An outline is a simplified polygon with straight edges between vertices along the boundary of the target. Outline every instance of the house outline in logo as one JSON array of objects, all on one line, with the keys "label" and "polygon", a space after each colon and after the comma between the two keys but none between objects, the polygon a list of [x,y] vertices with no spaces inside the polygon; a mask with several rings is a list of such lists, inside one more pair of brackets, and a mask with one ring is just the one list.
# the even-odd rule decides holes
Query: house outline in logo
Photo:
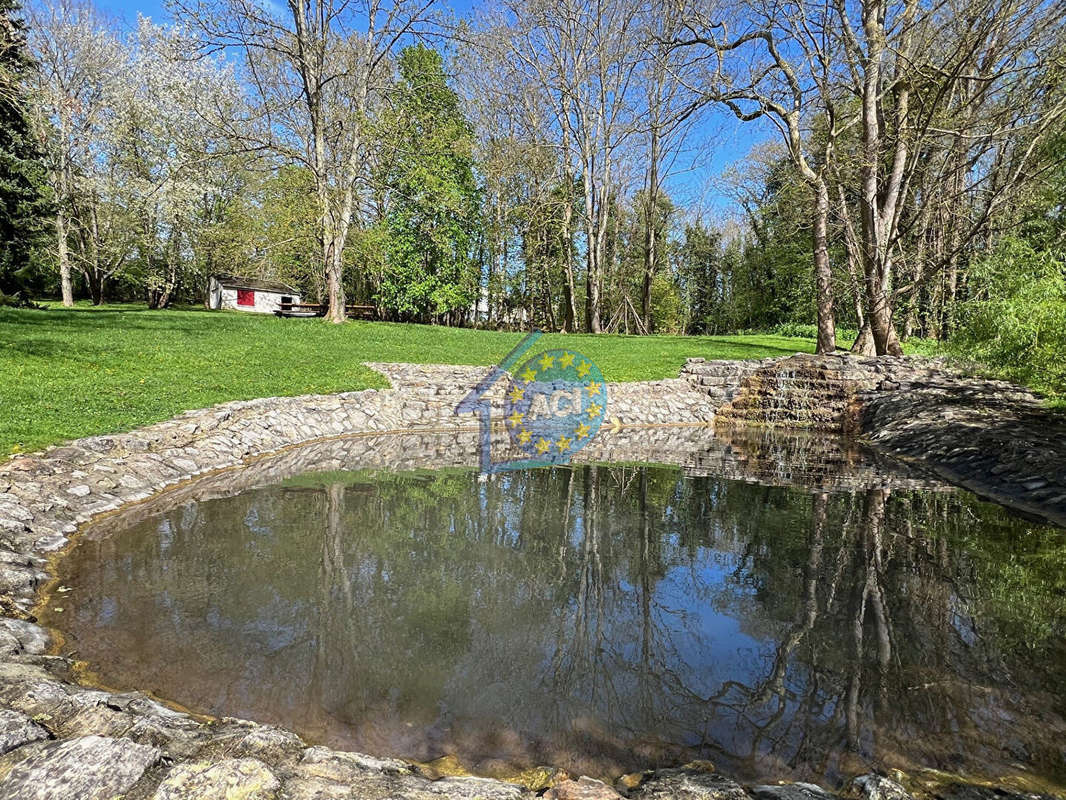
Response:
[{"label": "house outline in logo", "polygon": [[[486,473],[568,463],[574,454],[594,438],[607,414],[607,386],[599,369],[591,360],[568,348],[559,348],[542,351],[519,363],[541,337],[542,332],[534,331],[523,338],[455,407],[454,414],[473,413],[478,415],[480,471]],[[512,446],[525,456],[495,462],[492,455],[492,434],[494,422],[501,422],[509,435]],[[509,381],[504,394],[505,403],[500,420],[494,420],[492,399],[487,394],[501,379]]]}]

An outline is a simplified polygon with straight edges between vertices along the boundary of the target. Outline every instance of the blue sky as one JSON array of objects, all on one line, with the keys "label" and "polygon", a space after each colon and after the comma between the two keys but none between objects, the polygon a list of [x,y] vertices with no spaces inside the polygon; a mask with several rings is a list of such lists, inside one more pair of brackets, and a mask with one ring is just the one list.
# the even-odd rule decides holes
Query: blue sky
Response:
[{"label": "blue sky", "polygon": [[[744,158],[756,142],[764,140],[773,135],[773,130],[766,124],[738,122],[729,112],[713,111],[705,116],[694,131],[691,139],[701,153],[699,163],[694,167],[679,170],[667,179],[667,187],[678,205],[684,207],[702,206],[706,211],[720,219],[737,213],[731,201],[722,194],[716,179],[730,165]],[[95,0],[97,7],[132,28],[139,13],[159,22],[169,21],[170,17],[164,6],[165,0]],[[453,0],[442,5],[461,15],[467,14],[475,3],[470,0]],[[683,157],[676,163],[687,166],[692,159]]]}]

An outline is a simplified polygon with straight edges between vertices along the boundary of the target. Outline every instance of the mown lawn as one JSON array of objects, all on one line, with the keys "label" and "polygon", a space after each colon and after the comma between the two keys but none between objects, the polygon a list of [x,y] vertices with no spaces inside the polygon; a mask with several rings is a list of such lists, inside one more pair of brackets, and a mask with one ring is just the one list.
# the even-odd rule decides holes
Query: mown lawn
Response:
[{"label": "mown lawn", "polygon": [[[491,365],[507,354],[523,335],[428,326],[370,322],[333,326],[316,319],[290,319],[194,309],[153,311],[132,305],[43,311],[0,308],[0,454],[33,450],[70,438],[125,430],[171,417],[180,412],[231,400],[268,396],[334,392],[385,386],[384,378],[360,364],[366,360]],[[756,358],[813,350],[813,340],[772,336],[722,337],[547,335],[542,343],[548,347],[567,346],[595,360],[609,381],[632,381],[675,376],[685,357]]]}]

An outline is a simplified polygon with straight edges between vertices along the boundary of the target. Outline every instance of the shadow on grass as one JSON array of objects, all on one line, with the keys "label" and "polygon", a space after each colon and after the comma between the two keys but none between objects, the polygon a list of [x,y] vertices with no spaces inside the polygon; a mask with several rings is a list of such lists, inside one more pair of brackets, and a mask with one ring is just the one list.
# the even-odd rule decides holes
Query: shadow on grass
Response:
[{"label": "shadow on grass", "polygon": [[[802,352],[806,353],[806,350],[799,350],[794,346],[766,343],[738,342],[728,338],[711,340],[714,344],[723,345],[739,350],[750,351],[754,351],[760,354],[758,357],[765,357],[765,351],[772,351],[787,355],[791,355]],[[697,343],[701,340],[688,340]]]},{"label": "shadow on grass", "polygon": [[61,356],[67,348],[62,342],[52,339],[37,337],[20,337],[16,339],[9,339],[0,345],[0,356],[11,354],[20,355],[24,357],[51,358],[56,358]]},{"label": "shadow on grass", "polygon": [[210,335],[202,325],[202,318],[192,318],[184,312],[170,316],[168,312],[145,309],[85,309],[75,308],[58,310],[19,310],[15,311],[0,309],[0,325],[9,326],[11,330],[46,327],[56,332],[69,331],[79,334],[107,330],[117,331],[150,330],[162,333],[179,331],[186,334],[198,336]]}]

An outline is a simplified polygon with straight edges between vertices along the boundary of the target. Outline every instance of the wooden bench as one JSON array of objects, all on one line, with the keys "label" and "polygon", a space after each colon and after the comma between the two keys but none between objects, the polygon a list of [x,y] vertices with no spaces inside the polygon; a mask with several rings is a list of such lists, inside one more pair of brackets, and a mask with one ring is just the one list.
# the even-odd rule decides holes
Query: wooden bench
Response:
[{"label": "wooden bench", "polygon": [[346,305],[346,313],[348,317],[363,319],[373,319],[377,318],[377,310],[375,306],[369,305]]}]

